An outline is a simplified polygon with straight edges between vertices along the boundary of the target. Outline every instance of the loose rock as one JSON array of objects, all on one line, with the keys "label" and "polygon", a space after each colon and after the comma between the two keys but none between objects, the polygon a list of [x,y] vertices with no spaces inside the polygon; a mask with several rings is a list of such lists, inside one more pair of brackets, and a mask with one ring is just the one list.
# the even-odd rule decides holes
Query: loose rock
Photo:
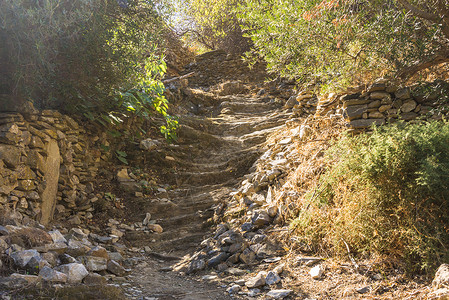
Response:
[{"label": "loose rock", "polygon": [[89,273],[84,265],[77,263],[72,263],[68,264],[62,265],[56,268],[56,270],[61,272],[67,275],[67,282],[70,283],[80,283]]},{"label": "loose rock", "polygon": [[254,277],[245,282],[245,285],[249,288],[255,288],[263,286],[266,284],[266,280],[265,279],[267,275],[267,273],[263,271],[261,271]]},{"label": "loose rock", "polygon": [[292,293],[292,290],[284,289],[280,289],[278,290],[272,290],[267,293],[267,297],[269,297],[273,299],[283,299],[288,296]]},{"label": "loose rock", "polygon": [[317,265],[311,269],[309,273],[312,278],[315,279],[320,279],[324,273],[324,269],[321,265]]}]

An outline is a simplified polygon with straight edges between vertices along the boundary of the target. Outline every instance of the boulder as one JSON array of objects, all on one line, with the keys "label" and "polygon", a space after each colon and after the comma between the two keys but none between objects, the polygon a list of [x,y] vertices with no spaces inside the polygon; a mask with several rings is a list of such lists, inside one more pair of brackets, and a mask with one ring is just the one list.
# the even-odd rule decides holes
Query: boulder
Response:
[{"label": "boulder", "polygon": [[60,232],[59,230],[52,230],[54,231],[49,231],[48,233],[51,237],[54,243],[66,243],[67,241],[64,237]]},{"label": "boulder", "polygon": [[204,269],[206,267],[206,263],[204,259],[194,259],[196,260],[191,261],[186,272],[187,274],[191,274]]},{"label": "boulder", "polygon": [[161,226],[157,224],[149,224],[147,225],[148,229],[149,229],[157,233],[162,233],[163,231],[163,230],[162,226]]},{"label": "boulder", "polygon": [[395,97],[398,99],[409,99],[411,96],[410,89],[408,88],[400,88],[402,89],[398,89],[395,93]]},{"label": "boulder", "polygon": [[417,103],[413,100],[409,99],[409,100],[403,102],[403,103],[400,109],[401,109],[402,112],[407,113],[408,113],[412,111],[417,107]]},{"label": "boulder", "polygon": [[67,275],[67,282],[70,283],[81,283],[82,281],[89,273],[86,268],[83,264],[75,263],[72,263],[68,264],[62,265],[56,268],[56,270],[61,272]]},{"label": "boulder", "polygon": [[343,114],[345,118],[351,121],[352,120],[358,119],[362,118],[363,113],[365,113],[366,112],[368,108],[366,104],[364,105],[359,105],[349,106],[345,109]]},{"label": "boulder", "polygon": [[373,125],[378,125],[376,126],[382,125],[385,123],[385,119],[381,118],[383,119],[364,119],[354,120],[349,123],[349,126],[352,128],[356,129],[367,128]]},{"label": "boulder", "polygon": [[107,282],[106,278],[96,273],[90,273],[84,278],[83,283],[89,285],[105,285]]},{"label": "boulder", "polygon": [[9,144],[14,145],[18,143],[20,141],[22,133],[17,125],[17,124],[12,123],[14,124],[7,124],[0,126],[0,143],[5,144]]},{"label": "boulder", "polygon": [[20,161],[21,154],[21,150],[15,146],[11,145],[0,144],[0,159],[9,167],[13,169],[14,169],[19,165]]},{"label": "boulder", "polygon": [[55,283],[66,283],[68,278],[66,274],[55,270],[47,266],[46,266],[41,269],[39,273],[39,277],[43,279],[45,281]]},{"label": "boulder", "polygon": [[207,261],[207,265],[212,268],[215,267],[221,263],[227,260],[229,256],[230,255],[224,252],[220,252],[213,257]]},{"label": "boulder", "polygon": [[16,266],[20,267],[21,268],[25,268],[25,267],[33,257],[37,258],[41,258],[39,252],[33,249],[30,250],[27,250],[17,251],[10,254],[10,256],[13,260]]},{"label": "boulder", "polygon": [[86,266],[86,267],[88,271],[102,271],[107,269],[107,262],[108,262],[106,258],[93,256],[81,256],[77,258]]},{"label": "boulder", "polygon": [[107,264],[107,270],[113,274],[117,276],[122,276],[126,275],[127,271],[125,268],[115,261],[114,260],[110,260]]},{"label": "boulder", "polygon": [[390,99],[391,101],[391,95],[389,93],[380,91],[376,91],[378,92],[373,92],[370,94],[370,98],[374,100],[381,100]]},{"label": "boulder", "polygon": [[241,253],[239,257],[240,261],[241,261],[246,264],[250,264],[254,263],[254,262],[256,258],[256,254],[248,248]]},{"label": "boulder", "polygon": [[41,269],[45,267],[49,267],[50,265],[49,263],[40,256],[33,256],[26,265],[25,267],[28,273],[31,274],[38,274]]},{"label": "boulder", "polygon": [[109,255],[107,251],[104,247],[98,246],[97,246],[93,248],[88,252],[87,253],[88,256],[100,257],[105,259],[109,259]]},{"label": "boulder", "polygon": [[227,287],[226,291],[230,294],[237,294],[241,289],[242,288],[238,285],[236,284],[231,285],[228,289]]},{"label": "boulder", "polygon": [[268,225],[271,221],[271,219],[266,210],[258,210],[256,211],[255,211],[251,220],[254,226],[259,227],[259,228],[263,226]]}]

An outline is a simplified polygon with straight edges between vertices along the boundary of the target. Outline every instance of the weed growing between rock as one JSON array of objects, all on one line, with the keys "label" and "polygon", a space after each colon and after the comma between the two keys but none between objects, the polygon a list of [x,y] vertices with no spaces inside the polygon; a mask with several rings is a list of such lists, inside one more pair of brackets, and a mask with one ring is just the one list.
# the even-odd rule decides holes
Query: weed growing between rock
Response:
[{"label": "weed growing between rock", "polygon": [[[393,259],[399,259],[410,272],[422,271],[430,272],[440,264],[448,261],[449,236],[448,232],[449,210],[447,203],[449,196],[448,184],[449,170],[449,124],[445,122],[433,122],[422,124],[396,124],[374,129],[372,133],[355,136],[345,135],[327,150],[323,158],[323,174],[319,176],[320,168],[314,168],[315,175],[310,178],[321,177],[308,192],[302,195],[296,203],[299,209],[291,225],[297,242],[304,248],[334,255],[347,255],[348,251],[366,257],[376,255],[387,256]],[[296,174],[298,188],[305,181],[301,176],[307,175],[306,166],[301,165],[302,171]]]}]

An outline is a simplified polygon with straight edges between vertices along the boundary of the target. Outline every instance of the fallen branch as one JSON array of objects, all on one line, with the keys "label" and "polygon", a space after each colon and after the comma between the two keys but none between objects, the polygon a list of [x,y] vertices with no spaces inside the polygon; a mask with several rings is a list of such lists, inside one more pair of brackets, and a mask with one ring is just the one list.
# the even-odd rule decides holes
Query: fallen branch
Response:
[{"label": "fallen branch", "polygon": [[356,270],[360,269],[359,268],[359,266],[356,262],[355,259],[351,256],[350,249],[347,243],[342,239],[341,239],[345,245],[347,249],[348,253],[348,255],[350,259]]},{"label": "fallen branch", "polygon": [[188,73],[188,74],[173,78],[165,80],[162,81],[163,84],[167,84],[174,81],[183,79],[188,78],[194,75],[196,73],[192,72],[190,73]]}]

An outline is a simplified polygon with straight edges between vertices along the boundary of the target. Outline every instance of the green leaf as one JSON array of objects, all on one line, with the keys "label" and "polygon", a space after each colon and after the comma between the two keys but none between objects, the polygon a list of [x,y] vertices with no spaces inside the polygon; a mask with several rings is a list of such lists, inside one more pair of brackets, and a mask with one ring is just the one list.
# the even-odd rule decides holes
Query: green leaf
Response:
[{"label": "green leaf", "polygon": [[113,137],[121,137],[122,135],[119,131],[115,130],[109,130],[107,133]]},{"label": "green leaf", "polygon": [[123,151],[116,150],[116,152],[118,155],[119,156],[123,157],[127,157],[127,153]]},{"label": "green leaf", "polygon": [[121,156],[117,156],[118,159],[125,164],[128,165],[128,163],[127,159]]}]

